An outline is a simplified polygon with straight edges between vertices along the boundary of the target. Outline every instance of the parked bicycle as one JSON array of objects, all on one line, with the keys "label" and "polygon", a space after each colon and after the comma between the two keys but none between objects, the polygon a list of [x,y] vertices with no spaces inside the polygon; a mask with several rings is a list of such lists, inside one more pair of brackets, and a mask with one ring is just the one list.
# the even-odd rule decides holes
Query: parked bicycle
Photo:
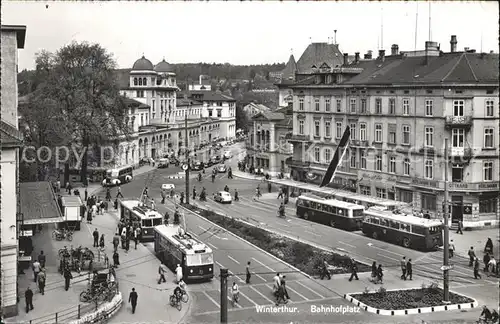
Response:
[{"label": "parked bicycle", "polygon": [[57,229],[52,232],[52,238],[58,241],[66,240],[71,241],[72,241],[73,237],[73,232],[69,230],[66,229],[58,230]]}]

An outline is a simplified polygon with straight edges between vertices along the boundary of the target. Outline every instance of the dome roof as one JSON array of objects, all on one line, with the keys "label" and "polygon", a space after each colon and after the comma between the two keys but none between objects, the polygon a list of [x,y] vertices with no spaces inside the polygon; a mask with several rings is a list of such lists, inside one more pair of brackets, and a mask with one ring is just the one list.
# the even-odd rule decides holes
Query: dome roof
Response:
[{"label": "dome roof", "polygon": [[153,64],[147,59],[143,56],[141,58],[136,61],[133,65],[132,70],[141,71],[139,70],[146,71],[153,70]]},{"label": "dome roof", "polygon": [[163,72],[175,72],[175,67],[172,65],[166,62],[164,58],[162,61],[157,64],[154,68],[155,71],[158,72],[162,73]]}]

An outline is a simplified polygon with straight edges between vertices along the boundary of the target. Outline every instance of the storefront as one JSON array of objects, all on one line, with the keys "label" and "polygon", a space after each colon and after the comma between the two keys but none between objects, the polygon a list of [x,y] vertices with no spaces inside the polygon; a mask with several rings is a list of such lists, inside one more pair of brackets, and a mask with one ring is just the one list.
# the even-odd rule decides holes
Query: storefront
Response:
[{"label": "storefront", "polygon": [[463,183],[457,182],[450,182],[448,186],[451,208],[452,221],[462,220],[464,223],[464,227],[470,226],[471,227],[492,225],[493,223],[498,222],[499,200],[498,182]]}]

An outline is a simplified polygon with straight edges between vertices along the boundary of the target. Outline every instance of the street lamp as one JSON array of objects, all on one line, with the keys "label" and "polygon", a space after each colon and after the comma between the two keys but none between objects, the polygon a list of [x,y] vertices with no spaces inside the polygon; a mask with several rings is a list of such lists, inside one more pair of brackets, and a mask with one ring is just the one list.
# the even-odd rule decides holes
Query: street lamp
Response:
[{"label": "street lamp", "polygon": [[187,164],[184,166],[185,172],[185,192],[186,204],[189,204],[189,196],[190,198],[189,189],[189,179],[190,159],[188,147],[188,121],[187,123],[188,116],[188,112],[189,112],[191,107],[191,103],[189,102],[188,104],[188,108],[186,112],[185,119],[185,152],[186,158],[185,160]]}]

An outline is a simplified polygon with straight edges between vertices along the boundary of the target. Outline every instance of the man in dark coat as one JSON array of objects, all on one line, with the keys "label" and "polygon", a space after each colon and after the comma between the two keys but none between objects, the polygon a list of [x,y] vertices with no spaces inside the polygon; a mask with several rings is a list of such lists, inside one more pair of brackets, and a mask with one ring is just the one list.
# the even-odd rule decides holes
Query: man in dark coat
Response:
[{"label": "man in dark coat", "polygon": [[99,233],[96,227],[93,233],[93,237],[94,241],[93,243],[93,247],[98,247],[99,245]]},{"label": "man in dark coat", "polygon": [[409,259],[408,260],[408,261],[406,265],[406,276],[409,277],[409,280],[412,280],[412,262],[411,258]]},{"label": "man in dark coat", "polygon": [[70,281],[73,277],[68,263],[66,263],[64,270],[64,275],[63,273],[65,280],[65,290],[68,291],[70,285]]},{"label": "man in dark coat", "polygon": [[134,315],[137,304],[138,295],[134,288],[132,288],[132,290],[129,296],[129,303],[131,303],[132,309],[132,315],[133,313]]},{"label": "man in dark coat", "polygon": [[475,251],[474,253],[474,248],[471,246],[470,250],[468,251],[469,261],[469,266],[473,266],[474,261],[476,258]]},{"label": "man in dark coat", "polygon": [[351,275],[349,279],[349,281],[352,281],[353,278],[356,278],[354,279],[359,280],[357,273],[357,265],[354,259],[352,259],[351,262]]},{"label": "man in dark coat", "polygon": [[462,228],[463,230],[463,222],[460,220],[459,220],[456,233],[458,234],[462,234],[463,236]]},{"label": "man in dark coat", "polygon": [[474,267],[474,278],[477,279],[481,279],[481,277],[479,273],[479,270],[480,266],[478,258],[475,258]]},{"label": "man in dark coat", "polygon": [[33,292],[29,286],[25,292],[25,299],[26,309],[26,313],[29,313],[29,311],[34,309],[33,304]]}]

